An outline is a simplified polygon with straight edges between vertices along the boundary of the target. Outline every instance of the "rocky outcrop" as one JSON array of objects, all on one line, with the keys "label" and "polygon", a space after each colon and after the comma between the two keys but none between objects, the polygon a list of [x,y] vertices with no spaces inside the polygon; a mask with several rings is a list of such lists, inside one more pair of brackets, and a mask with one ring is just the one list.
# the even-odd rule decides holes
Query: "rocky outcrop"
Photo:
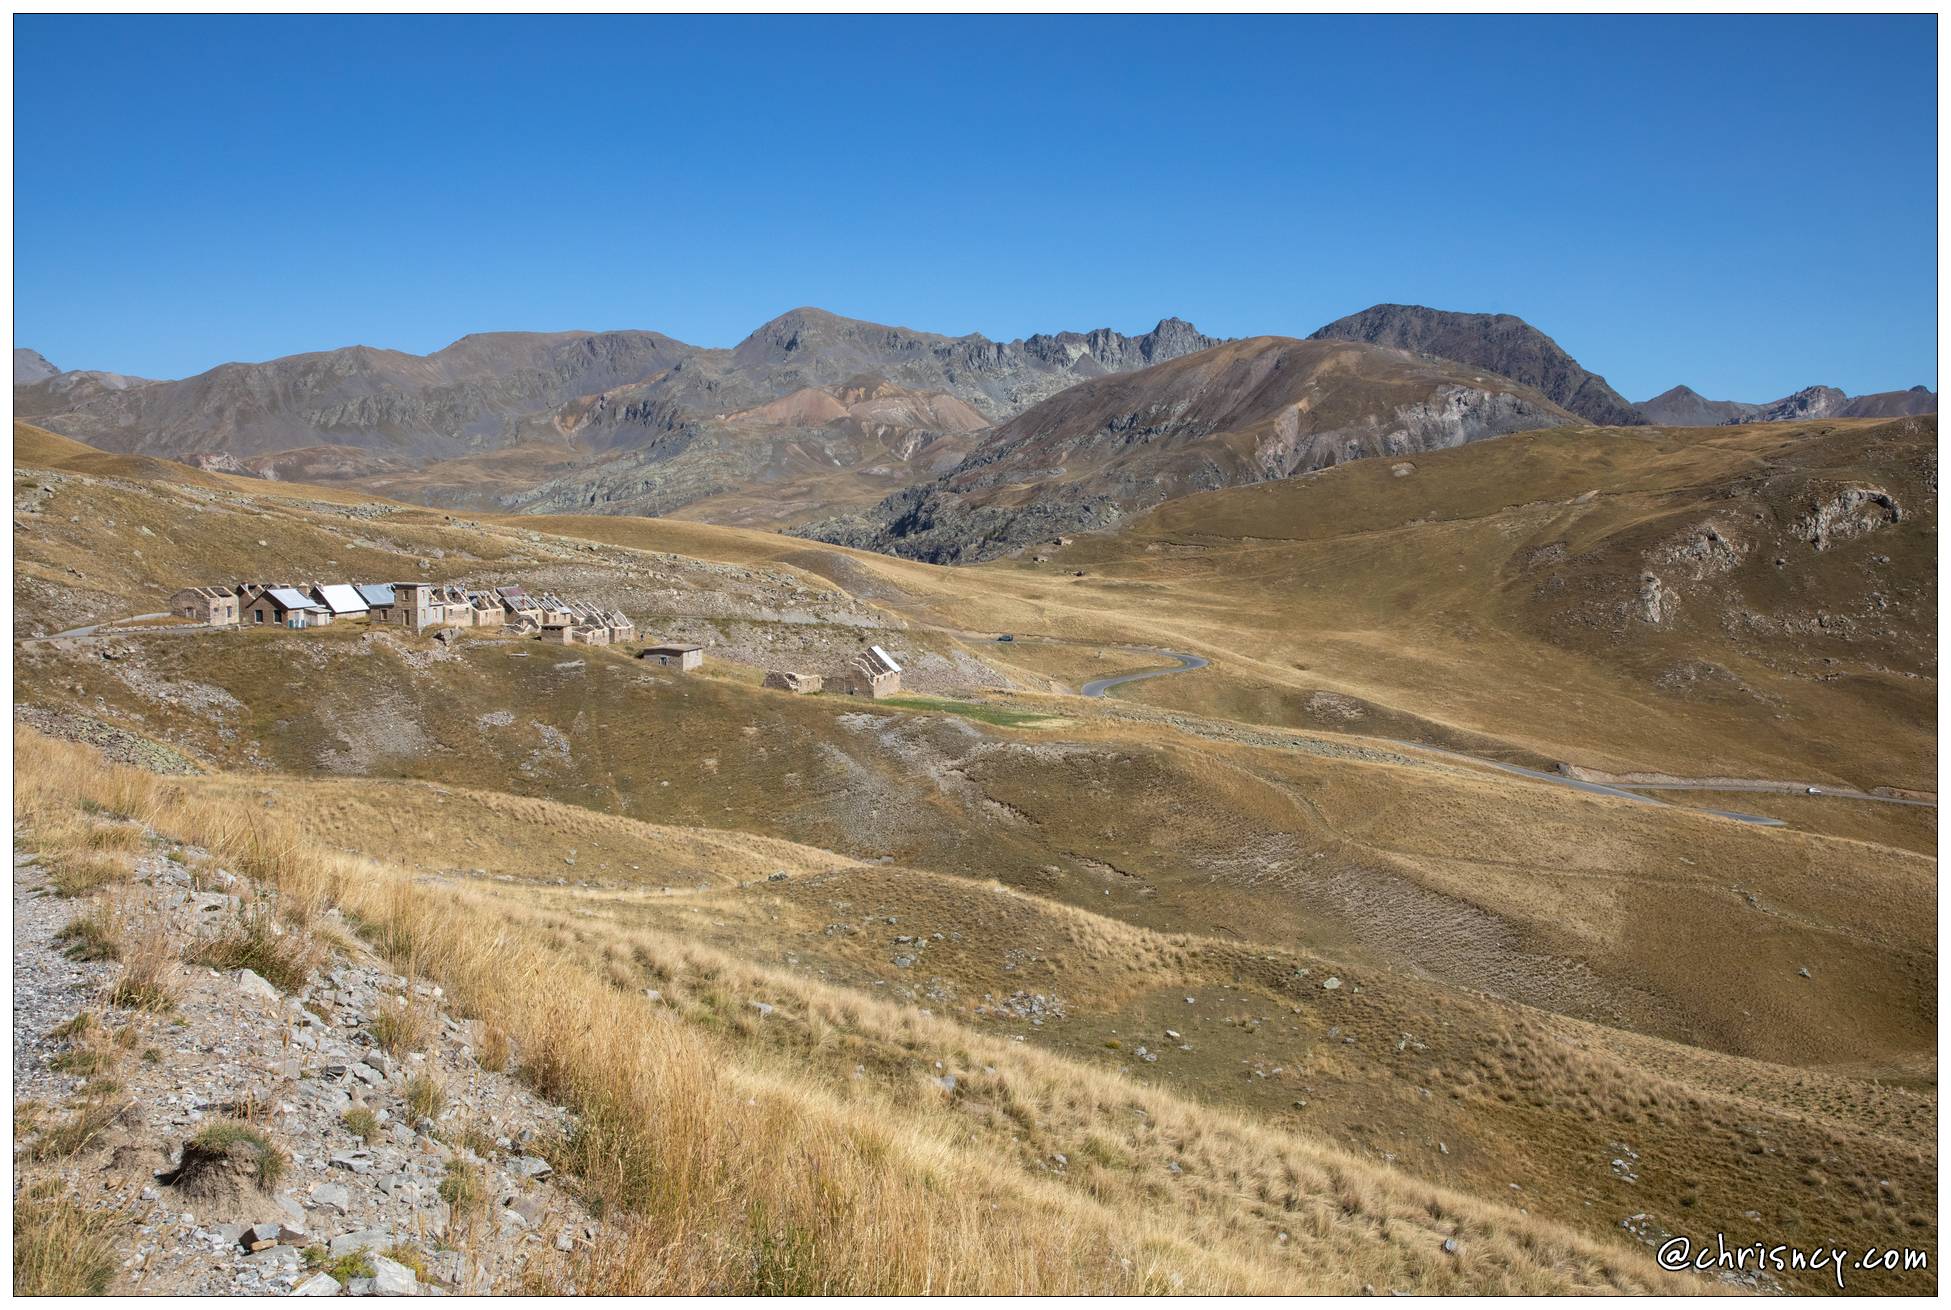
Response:
[{"label": "rocky outcrop", "polygon": [[1761,406],[1752,415],[1728,422],[1781,422],[1823,418],[1839,415],[1849,399],[1840,389],[1826,386],[1812,386]]},{"label": "rocky outcrop", "polygon": [[1795,522],[1794,533],[1818,551],[1826,550],[1839,542],[1864,535],[1900,521],[1903,516],[1901,506],[1883,488],[1875,486],[1852,486],[1818,497],[1807,513]]},{"label": "rocky outcrop", "polygon": [[1614,426],[1643,424],[1646,420],[1599,376],[1586,370],[1551,338],[1523,320],[1508,314],[1461,313],[1408,305],[1382,304],[1323,326],[1310,339],[1364,342],[1477,366],[1533,388],[1563,408],[1595,424]]},{"label": "rocky outcrop", "polygon": [[[143,851],[126,854],[124,880],[94,906],[49,895],[48,868],[31,852],[14,858],[16,1101],[34,1109],[16,1133],[23,1188],[72,1198],[72,1237],[111,1244],[116,1291],[171,1295],[475,1295],[569,1284],[571,1263],[603,1240],[604,1226],[556,1182],[548,1159],[576,1129],[569,1112],[540,1098],[511,1073],[507,1041],[480,1021],[455,1014],[439,986],[401,975],[366,947],[335,909],[309,927],[281,923],[264,955],[278,962],[270,979],[212,952],[279,908],[276,892],[226,868],[202,849],[167,844],[146,832]],[[127,979],[145,944],[157,954],[147,980],[167,1018],[130,1004]],[[94,1131],[69,1143],[54,1136],[76,1122]]]}]

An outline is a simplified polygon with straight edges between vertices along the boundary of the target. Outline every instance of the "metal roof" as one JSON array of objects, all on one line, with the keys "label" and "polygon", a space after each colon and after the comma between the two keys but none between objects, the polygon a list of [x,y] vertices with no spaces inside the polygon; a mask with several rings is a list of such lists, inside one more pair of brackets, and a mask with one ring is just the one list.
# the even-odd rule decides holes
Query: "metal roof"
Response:
[{"label": "metal roof", "polygon": [[316,610],[326,608],[318,602],[312,600],[290,587],[278,587],[270,589],[266,594],[283,610]]},{"label": "metal roof", "polygon": [[870,645],[869,650],[889,672],[899,673],[903,668],[881,647],[877,645]]},{"label": "metal roof", "polygon": [[349,584],[322,584],[316,587],[320,600],[336,615],[366,612],[369,606],[356,588]]},{"label": "metal roof", "polygon": [[394,590],[391,584],[355,584],[354,588],[362,599],[371,607],[392,606],[395,602]]}]

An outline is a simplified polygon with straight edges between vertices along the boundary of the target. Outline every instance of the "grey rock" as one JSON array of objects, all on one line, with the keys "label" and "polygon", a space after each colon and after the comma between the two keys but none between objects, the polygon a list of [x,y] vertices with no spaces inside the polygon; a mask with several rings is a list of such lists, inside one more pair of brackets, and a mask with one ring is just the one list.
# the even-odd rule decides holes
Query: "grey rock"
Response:
[{"label": "grey rock", "polygon": [[374,1271],[372,1278],[372,1294],[383,1296],[411,1296],[417,1292],[417,1277],[410,1268],[382,1255],[373,1255],[371,1259]]},{"label": "grey rock", "polygon": [[275,987],[265,979],[249,968],[239,969],[236,978],[238,987],[245,995],[276,1003],[281,995]]},{"label": "grey rock", "polygon": [[301,1282],[291,1290],[290,1295],[311,1297],[326,1296],[338,1296],[343,1289],[338,1281],[324,1272],[318,1272]]},{"label": "grey rock", "polygon": [[395,1244],[394,1234],[384,1230],[366,1229],[341,1234],[331,1239],[328,1245],[329,1254],[333,1257],[359,1252],[371,1252],[384,1249]]},{"label": "grey rock", "polygon": [[552,1171],[552,1166],[545,1160],[536,1156],[526,1155],[512,1158],[505,1162],[504,1167],[512,1174],[519,1177],[537,1179],[546,1178]]}]

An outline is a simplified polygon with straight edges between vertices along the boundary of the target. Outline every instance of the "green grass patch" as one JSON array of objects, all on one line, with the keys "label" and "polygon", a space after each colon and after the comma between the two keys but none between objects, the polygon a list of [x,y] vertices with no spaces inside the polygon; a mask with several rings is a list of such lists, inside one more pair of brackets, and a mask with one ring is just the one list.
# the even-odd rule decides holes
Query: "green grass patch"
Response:
[{"label": "green grass patch", "polygon": [[968,702],[932,697],[901,696],[866,702],[869,706],[889,706],[920,711],[956,714],[997,726],[1013,727],[1043,722],[1054,716],[1017,710],[983,702]]}]

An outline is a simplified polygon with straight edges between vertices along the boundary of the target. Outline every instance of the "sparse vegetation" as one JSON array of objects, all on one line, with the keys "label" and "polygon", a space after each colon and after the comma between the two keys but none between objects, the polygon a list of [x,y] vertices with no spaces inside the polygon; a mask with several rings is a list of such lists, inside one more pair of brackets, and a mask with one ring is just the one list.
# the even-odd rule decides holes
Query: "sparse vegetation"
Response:
[{"label": "sparse vegetation", "polygon": [[305,1248],[302,1253],[307,1267],[330,1276],[344,1286],[356,1278],[369,1278],[374,1276],[375,1270],[370,1254],[363,1251],[352,1251],[333,1258],[326,1246],[314,1244]]},{"label": "sparse vegetation", "polygon": [[440,1081],[432,1075],[420,1073],[409,1078],[405,1091],[406,1103],[415,1119],[436,1119],[446,1106],[446,1092]]},{"label": "sparse vegetation", "polygon": [[429,1017],[425,1008],[417,1006],[405,998],[397,998],[383,1003],[370,1020],[369,1030],[378,1046],[392,1056],[403,1057],[410,1052],[424,1048],[431,1035]]},{"label": "sparse vegetation", "polygon": [[280,924],[268,910],[255,906],[227,925],[217,937],[199,942],[191,954],[192,960],[221,970],[251,969],[284,993],[300,991],[321,957],[318,945],[304,931]]},{"label": "sparse vegetation", "polygon": [[342,1121],[347,1130],[363,1142],[370,1144],[377,1140],[380,1135],[380,1123],[374,1110],[366,1106],[355,1106],[346,1110],[342,1116]]},{"label": "sparse vegetation", "polygon": [[442,1179],[438,1185],[438,1195],[458,1214],[475,1211],[481,1208],[487,1201],[486,1183],[480,1167],[470,1164],[458,1156],[451,1156],[446,1163]]},{"label": "sparse vegetation", "polygon": [[57,934],[54,940],[63,947],[63,952],[69,959],[84,962],[112,961],[120,957],[121,945],[117,926],[107,907],[98,905],[72,921]]}]

